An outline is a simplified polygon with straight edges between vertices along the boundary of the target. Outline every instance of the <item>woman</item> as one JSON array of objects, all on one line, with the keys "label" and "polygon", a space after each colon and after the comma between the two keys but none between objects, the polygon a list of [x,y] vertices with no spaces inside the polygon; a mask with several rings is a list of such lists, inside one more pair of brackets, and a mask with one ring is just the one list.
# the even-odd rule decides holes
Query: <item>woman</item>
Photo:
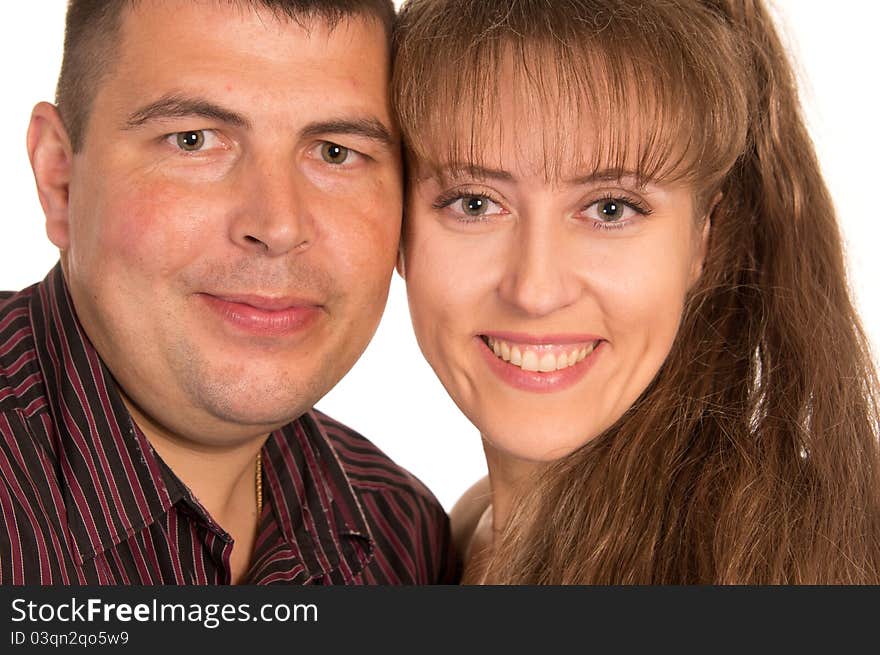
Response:
[{"label": "woman", "polygon": [[876,372],[847,288],[840,235],[828,193],[802,119],[791,69],[767,11],[760,0],[653,2],[618,0],[409,0],[402,9],[396,43],[394,93],[408,156],[410,183],[400,266],[420,347],[455,402],[482,433],[490,478],[467,493],[452,512],[465,559],[465,583],[880,583],[880,487]]}]

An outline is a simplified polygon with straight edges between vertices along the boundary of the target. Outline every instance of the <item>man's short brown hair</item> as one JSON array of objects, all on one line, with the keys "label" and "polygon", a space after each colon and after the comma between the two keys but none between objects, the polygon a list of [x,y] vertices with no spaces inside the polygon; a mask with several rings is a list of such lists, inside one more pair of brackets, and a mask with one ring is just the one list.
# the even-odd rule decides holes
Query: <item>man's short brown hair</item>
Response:
[{"label": "man's short brown hair", "polygon": [[[56,102],[69,135],[74,152],[81,150],[90,109],[99,83],[108,73],[113,63],[124,11],[145,0],[69,0],[66,21],[63,61],[56,94]],[[368,16],[380,21],[390,39],[395,17],[395,12],[392,0],[215,0],[254,9],[268,9],[279,17],[304,23],[314,19],[323,20],[333,26],[346,17],[355,16]]]}]

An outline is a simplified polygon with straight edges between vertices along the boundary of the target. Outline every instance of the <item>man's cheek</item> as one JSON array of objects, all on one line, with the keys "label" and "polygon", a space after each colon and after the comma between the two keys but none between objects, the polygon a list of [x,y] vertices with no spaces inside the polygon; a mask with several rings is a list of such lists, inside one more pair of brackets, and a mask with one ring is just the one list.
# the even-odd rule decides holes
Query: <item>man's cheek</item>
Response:
[{"label": "man's cheek", "polygon": [[101,252],[120,261],[121,265],[142,270],[163,270],[174,267],[177,259],[186,259],[186,255],[198,241],[197,236],[202,228],[204,212],[178,195],[160,191],[151,192],[147,188],[146,192],[128,196],[118,196],[108,208],[100,241]]},{"label": "man's cheek", "polygon": [[337,234],[341,230],[343,239],[350,239],[349,233],[356,233],[358,239],[374,245],[373,254],[379,259],[384,259],[389,250],[393,250],[395,261],[401,236],[402,208],[402,195],[399,178],[387,175],[371,179],[356,189],[351,189],[343,195],[335,199],[335,213],[341,218],[341,224],[337,226]]},{"label": "man's cheek", "polygon": [[331,229],[324,229],[318,239],[318,244],[323,252],[330,253],[337,276],[355,277],[364,280],[375,278],[383,279],[391,274],[396,261],[399,241],[399,229],[386,217],[361,217],[360,220],[340,221]]}]

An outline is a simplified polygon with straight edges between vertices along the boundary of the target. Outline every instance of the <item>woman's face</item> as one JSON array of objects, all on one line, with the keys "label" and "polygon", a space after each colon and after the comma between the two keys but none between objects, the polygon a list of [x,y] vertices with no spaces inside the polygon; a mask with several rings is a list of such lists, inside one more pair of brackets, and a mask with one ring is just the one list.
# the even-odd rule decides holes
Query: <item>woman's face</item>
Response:
[{"label": "woman's face", "polygon": [[691,187],[653,184],[639,186],[634,178],[600,174],[589,176],[575,169],[553,182],[543,176],[541,130],[521,126],[484,150],[485,167],[471,170],[450,168],[437,175],[414,169],[409,192],[401,262],[415,331],[423,353],[457,405],[480,430],[488,449],[524,461],[548,461],[567,455],[615,423],[647,387],[669,353],[681,319],[686,293],[700,275],[709,223],[696,214]]}]

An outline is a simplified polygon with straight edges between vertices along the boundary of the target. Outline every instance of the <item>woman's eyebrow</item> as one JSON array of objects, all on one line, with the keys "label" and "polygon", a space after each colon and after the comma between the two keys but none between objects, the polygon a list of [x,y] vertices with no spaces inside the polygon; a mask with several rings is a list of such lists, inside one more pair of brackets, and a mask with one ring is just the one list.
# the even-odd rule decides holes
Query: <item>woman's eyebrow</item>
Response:
[{"label": "woman's eyebrow", "polygon": [[515,179],[513,174],[503,169],[495,169],[473,164],[455,162],[441,165],[437,169],[440,176],[452,178],[463,175],[476,178],[506,181],[512,181]]},{"label": "woman's eyebrow", "polygon": [[637,173],[636,171],[618,168],[607,168],[591,172],[587,174],[578,175],[564,180],[564,184],[576,186],[593,184],[599,182],[630,182],[641,188],[646,187],[650,181]]},{"label": "woman's eyebrow", "polygon": [[[570,186],[583,186],[603,182],[625,182],[641,188],[647,187],[651,180],[639,175],[636,171],[620,168],[606,168],[572,176],[561,181],[564,184]],[[438,177],[443,180],[450,180],[463,176],[480,179],[510,182],[515,181],[515,176],[507,170],[492,168],[468,163],[454,162],[433,167]]]}]

